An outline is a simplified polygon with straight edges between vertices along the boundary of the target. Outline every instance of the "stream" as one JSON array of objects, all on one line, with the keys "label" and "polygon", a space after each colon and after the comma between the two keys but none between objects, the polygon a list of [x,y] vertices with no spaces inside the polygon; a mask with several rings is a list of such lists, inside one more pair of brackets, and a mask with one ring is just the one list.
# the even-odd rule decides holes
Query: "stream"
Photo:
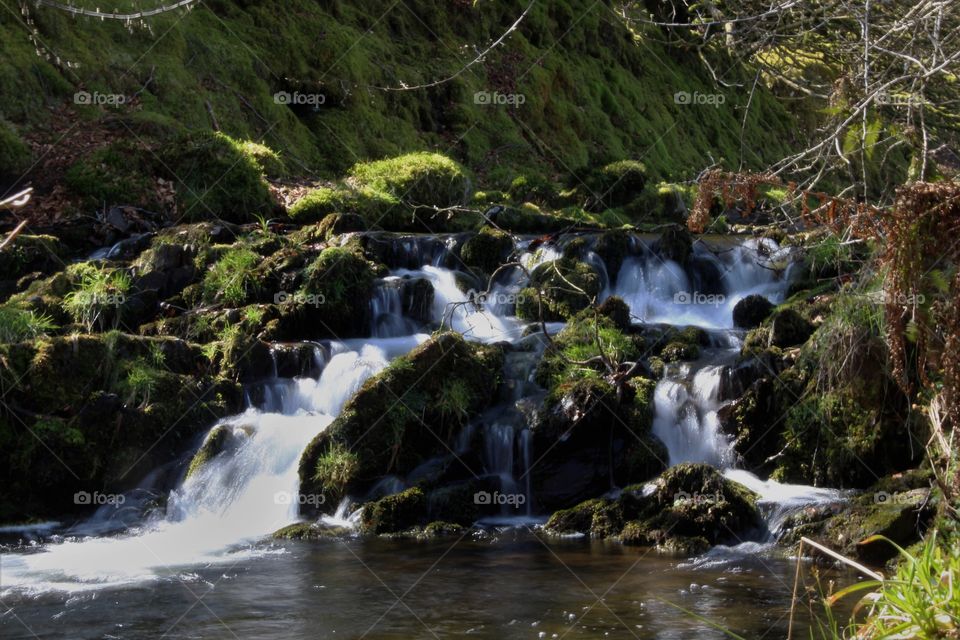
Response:
[{"label": "stream", "polygon": [[[398,259],[371,299],[370,338],[312,343],[317,377],[274,378],[258,383],[245,412],[221,421],[237,444],[168,491],[162,509],[143,511],[133,495],[123,510],[107,505],[85,523],[0,529],[0,542],[9,542],[0,558],[0,637],[57,637],[86,638],[310,637],[428,638],[465,635],[494,638],[720,638],[725,636],[669,602],[724,625],[749,638],[784,637],[795,565],[774,547],[778,523],[789,513],[810,503],[838,500],[838,491],[772,482],[737,468],[729,439],[718,427],[717,410],[731,398],[725,379],[739,352],[743,332],[732,327],[732,307],[747,294],[760,293],[775,303],[784,300],[794,256],[771,241],[717,239],[715,244],[698,242],[686,269],[657,255],[639,236],[613,282],[595,253],[586,257],[603,279],[603,296],[618,295],[629,304],[635,323],[701,327],[710,340],[696,361],[670,364],[656,387],[653,432],[666,444],[670,462],[708,462],[758,494],[767,529],[761,537],[683,560],[613,543],[545,536],[538,527],[550,514],[535,512],[529,472],[536,457],[520,405],[543,397],[531,376],[543,341],[513,314],[512,298],[525,283],[519,268],[499,279],[483,306],[450,304],[465,301],[447,244],[413,239],[392,249]],[[509,353],[504,373],[508,396],[466,429],[482,429],[484,472],[498,478],[504,493],[524,495],[526,507],[479,523],[480,528],[463,536],[421,543],[351,537],[306,543],[273,541],[269,534],[298,520],[298,459],[310,440],[328,426],[363,382],[420,343],[441,323],[478,342],[540,345],[532,351]],[[427,325],[404,315],[401,285],[413,279],[427,279],[435,292]],[[517,248],[527,269],[559,256],[561,247],[548,245],[530,251],[527,239]],[[355,501],[344,501],[325,518],[334,525],[355,526]],[[400,491],[416,479],[390,476],[377,485],[381,494]],[[157,495],[157,478],[147,478],[141,492]],[[476,441],[472,431],[459,439],[461,451]]]}]

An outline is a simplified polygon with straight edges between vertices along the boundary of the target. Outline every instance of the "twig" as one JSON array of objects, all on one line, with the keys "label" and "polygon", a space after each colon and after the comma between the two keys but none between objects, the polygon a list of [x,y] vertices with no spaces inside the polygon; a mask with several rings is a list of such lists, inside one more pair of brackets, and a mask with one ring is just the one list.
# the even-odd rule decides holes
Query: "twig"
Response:
[{"label": "twig", "polygon": [[13,242],[13,241],[21,232],[27,225],[27,220],[22,220],[10,233],[4,241],[0,245],[0,251],[3,251],[9,245]]}]

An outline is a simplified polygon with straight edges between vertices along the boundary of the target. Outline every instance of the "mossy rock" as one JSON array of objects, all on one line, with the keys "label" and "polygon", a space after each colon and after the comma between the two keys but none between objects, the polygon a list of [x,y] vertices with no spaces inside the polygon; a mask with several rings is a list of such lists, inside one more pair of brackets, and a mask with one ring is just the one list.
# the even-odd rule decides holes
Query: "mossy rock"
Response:
[{"label": "mossy rock", "polygon": [[404,208],[396,197],[382,191],[367,187],[336,186],[317,188],[304,195],[288,209],[288,216],[298,223],[309,223],[320,222],[332,214],[351,214],[363,218],[365,228],[392,228],[390,223],[395,216],[399,216]]},{"label": "mossy rock", "polygon": [[788,307],[774,312],[769,321],[769,346],[782,348],[796,346],[805,342],[814,331],[813,325],[802,316],[797,310]]},{"label": "mossy rock", "polygon": [[[569,320],[563,330],[553,338],[552,344],[546,349],[537,367],[535,378],[540,385],[550,389],[560,384],[570,382],[583,377],[594,377],[604,372],[601,363],[595,363],[591,366],[574,365],[570,363],[590,361],[601,354],[597,340],[598,336],[606,356],[618,362],[636,361],[644,351],[644,341],[640,336],[628,335],[621,331],[612,319],[597,309],[590,308],[584,310]],[[617,315],[617,303],[612,303],[606,310]]]},{"label": "mossy rock", "polygon": [[680,341],[675,341],[666,345],[660,353],[659,356],[664,362],[668,363],[682,361],[689,361],[696,360],[699,356],[699,349],[698,345]]},{"label": "mossy rock", "polygon": [[254,221],[254,214],[268,214],[274,206],[258,160],[248,153],[241,142],[219,132],[199,132],[189,134],[170,146],[163,159],[177,185],[179,198],[182,204],[181,215],[190,220],[220,219],[240,223]]},{"label": "mossy rock", "polygon": [[746,329],[752,329],[758,326],[770,315],[774,308],[773,304],[763,296],[758,294],[751,294],[738,301],[733,310],[733,322],[735,327]]},{"label": "mossy rock", "polygon": [[457,162],[445,156],[435,153],[419,152],[377,161],[356,164],[349,172],[350,179],[356,184],[389,194],[406,204],[417,206],[432,206],[443,208],[467,204],[472,193],[472,183],[465,169]]},{"label": "mossy rock", "polygon": [[620,270],[625,259],[630,254],[631,238],[628,232],[620,230],[611,230],[600,234],[594,243],[593,250],[604,262],[610,282],[615,283]]},{"label": "mossy rock", "polygon": [[494,221],[498,227],[506,231],[517,233],[544,233],[561,231],[576,226],[576,221],[573,219],[545,213],[531,203],[521,206],[498,207]]},{"label": "mossy rock", "polygon": [[692,252],[693,238],[691,234],[683,227],[679,225],[669,225],[654,244],[654,250],[665,260],[671,260],[682,266],[685,264]]},{"label": "mossy rock", "polygon": [[682,463],[669,469],[659,478],[646,510],[638,519],[648,531],[652,532],[651,540],[662,546],[674,540],[682,546],[695,539],[701,538],[712,544],[739,540],[761,526],[762,521],[757,506],[757,495],[740,484],[726,479],[714,468],[704,464]]},{"label": "mossy rock", "polygon": [[198,346],[171,339],[145,338],[114,333],[47,338],[17,345],[0,345],[0,360],[6,364],[0,375],[8,392],[7,401],[24,413],[10,433],[12,446],[3,448],[0,480],[20,497],[21,516],[42,517],[79,511],[71,499],[77,491],[120,491],[131,489],[150,471],[177,458],[214,419],[237,412],[243,400],[238,386],[203,373],[207,360]]},{"label": "mossy rock", "polygon": [[585,208],[597,211],[625,206],[638,197],[643,191],[647,181],[647,170],[642,162],[631,160],[622,160],[604,166],[594,172],[588,180],[590,191]]},{"label": "mossy rock", "polygon": [[599,275],[586,263],[567,258],[564,258],[539,265],[531,274],[530,287],[522,291],[517,304],[517,317],[528,320],[541,320],[552,321],[561,321],[569,319],[578,312],[589,307],[599,294],[601,285]]},{"label": "mossy rock", "polygon": [[484,227],[481,231],[467,240],[463,245],[460,252],[460,256],[464,264],[469,267],[477,269],[483,274],[490,275],[502,264],[508,259],[514,248],[513,240],[510,235],[495,229]]},{"label": "mossy rock", "polygon": [[603,316],[609,318],[615,327],[622,332],[630,330],[632,324],[630,307],[620,298],[616,296],[610,296],[603,301],[597,308],[598,313]]},{"label": "mossy rock", "polygon": [[330,247],[322,251],[304,270],[301,288],[286,299],[280,301],[280,316],[277,335],[287,340],[296,339],[315,339],[319,336],[335,338],[347,338],[366,335],[369,327],[369,300],[372,293],[375,279],[384,273],[383,269],[363,257],[362,252],[353,247]]},{"label": "mossy rock", "polygon": [[551,207],[559,204],[559,187],[542,175],[532,174],[518,176],[511,182],[506,194],[511,202],[518,205],[528,202]]},{"label": "mossy rock", "polygon": [[621,486],[649,480],[664,470],[668,459],[665,447],[650,431],[652,425],[654,381],[636,377],[619,393],[605,380],[587,377],[558,385],[547,394],[533,429],[533,452],[539,461],[532,474],[533,494],[540,508],[552,509],[573,503],[609,490],[611,479]]},{"label": "mossy rock", "polygon": [[874,566],[881,566],[898,555],[896,546],[876,537],[881,536],[904,548],[920,540],[933,521],[936,511],[929,486],[902,491],[888,492],[881,488],[872,488],[849,502],[839,502],[811,506],[788,517],[782,527],[781,544],[797,544],[802,536],[809,537],[845,555]]},{"label": "mossy rock", "polygon": [[357,214],[345,213],[331,213],[324,217],[317,226],[316,231],[316,236],[324,240],[328,240],[336,236],[346,233],[366,231],[367,227],[363,218]]},{"label": "mossy rock", "polygon": [[654,546],[663,551],[685,555],[702,552],[710,545],[737,540],[759,527],[762,521],[756,503],[757,496],[741,485],[726,479],[711,466],[699,464],[680,464],[666,471],[656,482],[654,491],[646,496],[642,486],[627,487],[617,499],[604,498],[587,500],[573,507],[555,512],[544,527],[546,531],[554,533],[587,533],[596,538],[617,538],[626,544]]},{"label": "mossy rock", "polygon": [[353,531],[345,527],[334,527],[324,526],[318,523],[306,522],[301,522],[288,525],[278,530],[271,535],[275,540],[285,540],[312,541],[329,539],[344,538],[353,535]]},{"label": "mossy rock", "polygon": [[[468,344],[459,334],[445,333],[432,338],[393,362],[383,371],[369,379],[349,401],[333,423],[310,443],[300,459],[301,491],[306,494],[322,494],[328,497],[327,504],[336,504],[343,495],[363,493],[383,476],[389,474],[404,475],[432,456],[447,452],[447,448],[471,416],[487,404],[493,396],[503,357],[499,348]],[[333,452],[339,452],[340,458],[350,457],[350,463],[337,465],[322,464]]]},{"label": "mossy rock", "polygon": [[232,434],[228,426],[220,425],[211,430],[208,434],[197,453],[193,456],[188,467],[185,477],[189,478],[196,473],[205,465],[224,451],[228,441]]},{"label": "mossy rock", "polygon": [[427,500],[421,488],[414,487],[401,492],[364,505],[361,516],[361,526],[363,532],[376,535],[401,532],[422,523],[427,517]]},{"label": "mossy rock", "polygon": [[[9,281],[12,289],[17,289],[28,283],[18,282],[24,275],[37,274],[30,279],[31,283],[43,275],[61,269],[70,252],[57,237],[49,235],[21,234],[16,237],[15,241],[0,253],[0,282]],[[0,287],[0,299],[4,298],[2,285]]]}]

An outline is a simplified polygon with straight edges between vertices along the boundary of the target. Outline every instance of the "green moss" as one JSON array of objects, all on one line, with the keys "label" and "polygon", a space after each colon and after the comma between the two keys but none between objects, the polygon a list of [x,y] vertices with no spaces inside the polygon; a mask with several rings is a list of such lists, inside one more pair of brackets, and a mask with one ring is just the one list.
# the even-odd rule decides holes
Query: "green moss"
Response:
[{"label": "green moss", "polygon": [[[459,335],[447,333],[432,338],[406,355],[395,360],[382,372],[368,380],[348,402],[336,420],[308,446],[300,462],[301,489],[304,493],[326,495],[330,504],[335,504],[346,491],[364,491],[382,476],[391,473],[407,473],[432,455],[447,450],[443,443],[452,440],[471,416],[486,403],[493,392],[502,363],[502,356],[497,348],[469,346]],[[349,477],[330,484],[326,477],[316,477],[317,463],[330,451],[351,451],[357,463],[349,468]]]},{"label": "green moss", "polygon": [[258,159],[248,153],[242,142],[220,132],[198,132],[186,136],[174,143],[164,155],[164,165],[168,167],[177,186],[178,194],[183,206],[181,216],[189,220],[216,218],[236,222],[247,222],[253,220],[253,213],[266,213],[273,207]]},{"label": "green moss", "polygon": [[381,220],[399,206],[399,200],[385,192],[370,188],[323,187],[309,192],[294,204],[288,211],[291,218],[300,223],[318,222],[330,214],[339,213],[349,213],[359,215],[370,225],[381,226]]},{"label": "green moss", "polygon": [[600,292],[600,279],[598,274],[586,263],[570,258],[563,258],[542,264],[533,270],[530,277],[530,287],[522,291],[518,297],[517,312],[518,317],[529,320],[559,321],[568,319],[578,312],[588,307],[593,303]]},{"label": "green moss", "polygon": [[446,207],[467,204],[472,192],[472,183],[464,168],[452,159],[439,154],[420,152],[378,161],[357,164],[349,171],[350,179],[358,185],[389,194],[406,204],[415,206],[420,205]]},{"label": "green moss", "polygon": [[427,515],[427,506],[424,494],[420,488],[414,487],[397,494],[385,497],[375,502],[366,504],[363,508],[361,519],[362,528],[365,532],[378,535],[380,534],[401,532],[423,522]]},{"label": "green moss", "polygon": [[192,457],[186,473],[186,478],[189,478],[200,470],[207,463],[223,451],[231,434],[228,427],[221,425],[212,429],[205,439],[197,453]]},{"label": "green moss", "polygon": [[470,267],[478,269],[482,273],[487,275],[491,274],[508,258],[514,247],[513,239],[506,233],[485,226],[481,231],[465,242],[460,253],[463,263]]}]

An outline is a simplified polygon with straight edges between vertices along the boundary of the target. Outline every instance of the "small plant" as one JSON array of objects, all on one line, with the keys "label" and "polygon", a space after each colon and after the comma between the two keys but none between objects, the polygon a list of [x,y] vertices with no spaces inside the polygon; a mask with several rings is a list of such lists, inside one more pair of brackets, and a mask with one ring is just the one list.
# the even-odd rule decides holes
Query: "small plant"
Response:
[{"label": "small plant", "polygon": [[126,393],[126,403],[136,405],[142,408],[149,404],[151,395],[158,386],[161,373],[145,358],[138,358],[125,366],[125,376],[120,385],[121,389]]},{"label": "small plant", "polygon": [[901,561],[894,576],[883,580],[873,580],[857,583],[832,595],[827,602],[830,606],[851,594],[871,590],[860,601],[860,606],[869,605],[866,621],[852,624],[857,633],[856,637],[873,640],[900,638],[926,640],[960,638],[960,542],[941,543],[935,531],[925,541],[915,556],[883,536],[874,536],[863,542],[883,540],[896,547],[901,557]]},{"label": "small plant", "polygon": [[244,303],[256,287],[254,275],[254,270],[261,259],[259,255],[248,249],[241,248],[228,251],[211,267],[206,276],[203,283],[204,294],[210,300],[218,300],[232,306],[238,306]]},{"label": "small plant", "polygon": [[315,470],[315,479],[325,485],[342,492],[355,473],[359,465],[358,456],[341,445],[334,445],[317,459]]},{"label": "small plant", "polygon": [[116,329],[122,320],[124,306],[131,286],[131,278],[125,270],[113,269],[86,264],[79,267],[79,283],[76,288],[65,296],[62,305],[65,311],[78,323],[86,327],[87,331]]},{"label": "small plant", "polygon": [[13,343],[32,339],[45,334],[57,328],[51,317],[44,314],[39,314],[31,310],[21,309],[11,305],[0,305],[0,343]]}]

